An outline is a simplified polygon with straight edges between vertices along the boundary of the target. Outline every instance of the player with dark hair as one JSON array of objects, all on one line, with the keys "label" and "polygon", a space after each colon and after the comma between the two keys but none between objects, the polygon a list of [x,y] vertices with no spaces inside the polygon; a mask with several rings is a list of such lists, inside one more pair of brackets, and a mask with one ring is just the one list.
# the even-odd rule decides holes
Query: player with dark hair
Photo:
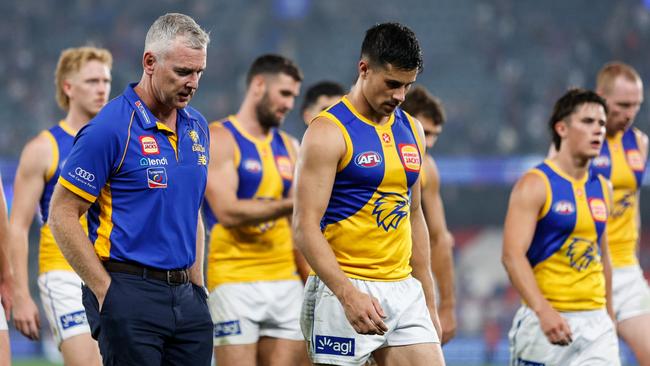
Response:
[{"label": "player with dark hair", "polygon": [[307,125],[322,111],[339,101],[341,97],[345,94],[344,88],[338,83],[330,81],[322,81],[313,85],[306,90],[301,110],[302,118],[306,125]]},{"label": "player with dark hair", "polygon": [[611,200],[611,189],[607,180],[589,170],[590,161],[597,156],[604,140],[607,109],[605,100],[592,91],[581,89],[571,89],[556,102],[549,124],[557,154],[528,172],[517,182],[512,192],[505,222],[502,260],[511,281],[521,296],[524,303],[516,314],[509,334],[511,365],[600,365],[604,366],[619,365],[618,343],[612,319],[611,298],[611,266],[605,229]]},{"label": "player with dark hair", "polygon": [[296,185],[296,199],[293,218],[294,239],[315,272],[307,281],[301,319],[310,357],[315,364],[362,365],[372,356],[381,365],[444,365],[439,339],[439,325],[435,303],[426,226],[420,203],[420,172],[424,149],[421,124],[398,108],[422,68],[422,56],[417,38],[409,28],[397,23],[383,23],[369,29],[363,42],[358,67],[358,78],[350,93],[339,102],[322,113],[308,126],[299,155]]},{"label": "player with dark hair", "polygon": [[[442,333],[441,344],[445,344],[454,336],[456,328],[454,283],[453,238],[446,225],[443,203],[440,194],[440,178],[437,166],[432,156],[426,153],[422,167],[421,186],[422,207],[428,229],[431,248],[431,265],[439,292],[439,298],[438,311]],[[424,131],[426,148],[431,149],[439,136],[446,121],[442,103],[422,86],[415,86],[407,94],[401,108],[421,122]]]},{"label": "player with dark hair", "polygon": [[217,365],[256,366],[258,361],[263,365],[298,365],[308,362],[299,324],[299,317],[303,286],[298,275],[296,261],[303,263],[302,257],[294,250],[288,218],[294,208],[291,190],[298,143],[294,138],[278,129],[291,109],[300,89],[302,73],[292,60],[282,56],[269,54],[258,57],[253,63],[247,77],[248,84],[245,97],[237,113],[210,125],[211,140],[219,143],[212,144],[205,206],[206,222],[210,230],[210,247],[208,257],[208,287],[210,291],[209,303],[214,325],[214,342]]}]

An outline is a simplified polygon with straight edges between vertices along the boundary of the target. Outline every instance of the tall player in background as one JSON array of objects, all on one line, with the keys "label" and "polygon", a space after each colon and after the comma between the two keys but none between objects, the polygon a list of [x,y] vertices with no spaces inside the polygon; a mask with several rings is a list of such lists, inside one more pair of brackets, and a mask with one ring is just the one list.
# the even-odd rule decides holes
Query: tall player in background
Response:
[{"label": "tall player in background", "polygon": [[39,276],[38,281],[42,303],[49,323],[66,365],[101,365],[98,345],[91,337],[81,297],[81,280],[64,258],[46,223],[49,211],[50,199],[61,169],[72,147],[75,135],[107,103],[110,93],[112,57],[108,50],[91,47],[66,49],[61,53],[55,74],[56,98],[59,105],[67,114],[65,118],[27,143],[22,152],[16,174],[10,224],[11,257],[15,272],[13,320],[16,327],[22,334],[33,340],[39,339],[40,319],[38,309],[30,295],[28,271],[28,232],[34,216],[34,210],[38,205],[41,221],[39,248]]},{"label": "tall player in background", "polygon": [[12,295],[11,290],[13,283],[11,266],[9,261],[8,248],[9,243],[8,232],[9,231],[7,207],[1,175],[0,176],[0,301],[0,366],[9,366],[11,363],[11,356],[7,320],[9,317],[12,305]]},{"label": "tall player in background", "polygon": [[307,125],[322,111],[339,101],[345,93],[344,88],[336,82],[324,80],[326,81],[321,81],[309,87],[305,93],[305,95],[301,109],[302,118],[306,125]]},{"label": "tall player in background", "polygon": [[[431,249],[431,265],[439,292],[438,314],[442,331],[441,343],[444,344],[454,337],[456,328],[454,280],[453,247],[453,238],[446,225],[443,203],[440,194],[440,178],[437,166],[432,156],[426,153],[422,168],[421,185],[422,207],[429,233],[429,238]],[[441,102],[433,96],[422,86],[416,86],[410,90],[401,106],[401,108],[421,122],[424,131],[426,148],[431,149],[442,131],[445,120],[445,114]]]},{"label": "tall player in background", "polygon": [[248,366],[263,365],[300,365],[308,362],[299,322],[303,286],[298,275],[295,261],[304,262],[293,246],[288,218],[293,208],[291,189],[298,144],[294,138],[279,130],[284,118],[293,108],[303,76],[293,61],[278,55],[264,55],[257,58],[250,67],[247,77],[247,91],[238,113],[210,126],[212,159],[209,164],[205,211],[210,232],[210,247],[208,257],[208,273],[209,303],[214,325],[214,340],[216,360],[219,366]]},{"label": "tall player in background", "polygon": [[504,227],[503,262],[512,283],[523,299],[523,304],[515,315],[509,336],[510,342],[511,365],[584,366],[607,366],[620,365],[617,339],[612,318],[611,301],[611,267],[605,230],[611,197],[608,180],[590,171],[589,164],[598,154],[604,139],[607,107],[605,101],[594,92],[582,89],[574,89],[569,91],[556,102],[549,124],[557,154],[526,173],[513,188]]},{"label": "tall player in background", "polygon": [[607,225],[607,234],[613,266],[613,304],[616,315],[618,333],[633,350],[640,365],[645,366],[650,365],[650,290],[641,270],[637,256],[641,226],[639,202],[641,186],[648,154],[648,136],[632,125],[643,101],[643,85],[639,74],[630,66],[620,62],[613,62],[605,65],[598,73],[596,91],[607,101],[608,111],[606,128],[607,136],[599,156],[591,162],[594,171],[608,178],[613,184],[613,209]]},{"label": "tall player in background", "polygon": [[424,135],[420,124],[398,108],[422,67],[422,55],[416,35],[406,26],[396,23],[382,23],[366,31],[357,65],[358,78],[350,93],[339,102],[322,113],[309,125],[300,150],[296,180],[296,199],[293,217],[294,239],[316,274],[307,280],[301,323],[312,361],[317,364],[362,365],[372,355],[379,365],[444,365],[438,334],[438,323],[425,221],[421,208],[419,181]]}]

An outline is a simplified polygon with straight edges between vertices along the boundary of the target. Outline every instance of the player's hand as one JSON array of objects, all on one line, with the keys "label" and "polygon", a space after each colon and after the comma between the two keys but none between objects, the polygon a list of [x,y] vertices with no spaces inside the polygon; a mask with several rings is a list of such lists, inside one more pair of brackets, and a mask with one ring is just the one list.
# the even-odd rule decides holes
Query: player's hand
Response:
[{"label": "player's hand", "polygon": [[443,345],[450,341],[455,335],[456,329],[456,318],[453,306],[441,306],[438,310],[438,314],[440,322],[442,332],[441,345]]},{"label": "player's hand", "polygon": [[97,299],[98,303],[98,311],[101,312],[108,290],[112,281],[109,276],[109,280],[107,284],[96,290],[92,289],[91,289]]},{"label": "player's hand", "polygon": [[358,334],[383,335],[388,329],[383,320],[386,316],[377,299],[370,295],[362,292],[354,288],[340,300],[344,309],[346,317]]},{"label": "player's hand", "polygon": [[557,311],[549,306],[538,313],[537,315],[539,319],[541,328],[544,333],[551,344],[563,346],[569,345],[572,341],[572,333],[568,323]]},{"label": "player's hand", "polygon": [[13,278],[9,275],[3,275],[2,281],[0,281],[0,297],[1,301],[5,314],[5,319],[10,319],[11,312],[13,304]]},{"label": "player's hand", "polygon": [[14,295],[13,303],[13,321],[14,325],[23,335],[31,340],[38,340],[40,337],[40,318],[39,311],[31,296],[27,293],[18,293]]}]

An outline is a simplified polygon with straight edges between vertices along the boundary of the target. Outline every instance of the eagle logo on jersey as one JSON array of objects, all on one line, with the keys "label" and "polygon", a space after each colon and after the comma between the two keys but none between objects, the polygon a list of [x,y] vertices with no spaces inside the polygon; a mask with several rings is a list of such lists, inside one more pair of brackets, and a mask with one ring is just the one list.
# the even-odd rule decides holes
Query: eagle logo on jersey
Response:
[{"label": "eagle logo on jersey", "polygon": [[632,207],[633,202],[632,201],[633,197],[635,196],[635,192],[630,192],[626,194],[622,197],[622,198],[615,203],[614,208],[612,212],[612,216],[617,218],[622,216],[628,208]]},{"label": "eagle logo on jersey", "polygon": [[408,198],[396,193],[382,192],[378,192],[379,196],[374,203],[374,208],[372,214],[376,216],[377,226],[382,228],[388,232],[391,228],[396,229],[400,223],[408,214],[409,204],[409,200]]},{"label": "eagle logo on jersey", "polygon": [[569,258],[571,267],[579,271],[586,269],[594,260],[598,260],[598,255],[595,242],[586,239],[574,237],[569,244],[566,253]]},{"label": "eagle logo on jersey", "polygon": [[199,141],[199,137],[198,133],[194,130],[190,130],[188,133],[189,136],[193,143],[197,144]]}]

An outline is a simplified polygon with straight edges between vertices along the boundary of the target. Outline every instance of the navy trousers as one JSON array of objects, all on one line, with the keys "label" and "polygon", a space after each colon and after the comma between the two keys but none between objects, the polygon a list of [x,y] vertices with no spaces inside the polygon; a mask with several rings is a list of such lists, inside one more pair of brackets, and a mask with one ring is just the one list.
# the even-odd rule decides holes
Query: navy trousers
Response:
[{"label": "navy trousers", "polygon": [[204,289],[192,284],[172,285],[160,280],[144,278],[142,276],[111,272],[112,279],[100,313],[97,299],[90,289],[84,285],[82,289],[83,302],[93,338],[98,341],[104,365],[137,365],[141,366],[178,365],[210,365],[213,346],[212,330],[213,326],[207,303],[207,296]]}]

